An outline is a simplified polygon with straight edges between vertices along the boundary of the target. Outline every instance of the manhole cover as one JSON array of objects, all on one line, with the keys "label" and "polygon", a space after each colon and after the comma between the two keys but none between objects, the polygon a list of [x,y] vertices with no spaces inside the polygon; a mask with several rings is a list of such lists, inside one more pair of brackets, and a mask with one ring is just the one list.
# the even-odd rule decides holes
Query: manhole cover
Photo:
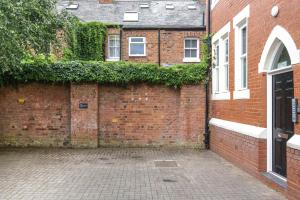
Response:
[{"label": "manhole cover", "polygon": [[154,161],[156,167],[178,167],[177,162],[173,160],[162,160],[158,161]]},{"label": "manhole cover", "polygon": [[176,180],[172,179],[163,179],[163,182],[167,182],[171,183],[174,182],[178,182]]}]

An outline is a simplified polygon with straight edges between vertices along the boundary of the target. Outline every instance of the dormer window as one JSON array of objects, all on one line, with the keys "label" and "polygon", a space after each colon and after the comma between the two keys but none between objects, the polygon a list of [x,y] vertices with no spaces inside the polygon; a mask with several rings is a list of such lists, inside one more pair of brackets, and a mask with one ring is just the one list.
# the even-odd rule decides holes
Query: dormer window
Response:
[{"label": "dormer window", "polygon": [[175,8],[173,4],[166,4],[166,9],[169,10],[174,10]]},{"label": "dormer window", "polygon": [[138,19],[139,15],[138,17],[138,12],[125,12],[124,15],[123,21],[130,22],[134,22],[138,21],[139,17]]}]

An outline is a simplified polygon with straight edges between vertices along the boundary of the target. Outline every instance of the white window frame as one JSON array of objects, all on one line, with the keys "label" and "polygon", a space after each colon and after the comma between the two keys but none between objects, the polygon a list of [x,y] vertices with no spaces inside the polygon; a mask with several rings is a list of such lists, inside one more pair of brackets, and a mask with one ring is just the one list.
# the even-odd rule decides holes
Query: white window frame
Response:
[{"label": "white window frame", "polygon": [[[118,34],[114,35],[109,35],[108,38],[108,54],[107,52],[108,57],[107,57],[106,61],[119,61],[120,59],[120,35],[116,35]],[[110,48],[119,48],[119,56],[117,57],[112,57],[110,54]],[[114,38],[118,38],[119,43],[118,46],[111,46],[110,41],[112,37]]]},{"label": "white window frame", "polygon": [[[183,54],[184,54],[183,62],[200,62],[200,58],[199,53],[200,55],[199,45],[200,47],[199,42],[200,44],[199,39],[200,38],[185,38],[184,41],[184,50]],[[185,44],[187,40],[196,40],[197,42],[197,47],[195,48],[186,48],[185,45]],[[185,50],[187,49],[192,50],[197,50],[197,52],[196,57],[190,58],[192,57],[185,57]]]},{"label": "white window frame", "polygon": [[[231,25],[229,21],[225,26],[220,29],[217,33],[215,33],[212,39],[213,49],[213,58],[216,59],[216,49],[218,45],[219,47],[219,64],[217,67],[216,62],[217,61],[213,61],[214,68],[212,70],[212,81],[213,85],[212,92],[212,100],[230,100],[231,96],[230,90],[229,89],[229,85],[230,81],[229,76],[230,65],[229,60],[229,56],[230,43],[229,36]],[[226,63],[225,54],[225,41],[228,40],[228,60]],[[226,72],[226,67],[224,66],[228,66],[227,69],[227,73]],[[227,85],[225,82],[227,79]]]},{"label": "white window frame", "polygon": [[[128,52],[130,57],[142,57],[146,56],[146,37],[133,37],[129,37],[128,46],[129,52]],[[144,53],[142,54],[131,54],[131,44],[144,44]],[[143,40],[143,42],[131,42],[131,38],[132,40],[133,38],[137,38],[141,39],[142,38]]]},{"label": "white window frame", "polygon": [[[250,16],[250,5],[247,5],[244,9],[237,14],[233,19],[233,25],[235,32],[235,85],[234,83],[235,89],[233,95],[234,100],[235,99],[250,99],[250,91],[248,87],[248,76],[249,72],[248,61],[248,41],[249,39],[248,34],[249,28],[248,23],[248,19]],[[242,54],[242,31],[246,26],[246,54]],[[244,59],[246,59],[246,87],[243,86],[242,61]]]}]

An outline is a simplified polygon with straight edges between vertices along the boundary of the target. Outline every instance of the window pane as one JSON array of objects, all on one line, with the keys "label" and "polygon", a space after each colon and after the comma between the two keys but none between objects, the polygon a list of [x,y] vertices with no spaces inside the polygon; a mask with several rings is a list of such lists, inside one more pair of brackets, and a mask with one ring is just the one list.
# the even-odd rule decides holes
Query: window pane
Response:
[{"label": "window pane", "polygon": [[229,57],[229,42],[227,38],[225,41],[225,62],[228,63]]},{"label": "window pane", "polygon": [[216,87],[215,88],[216,92],[219,92],[219,68],[215,68],[216,76]]},{"label": "window pane", "polygon": [[282,49],[278,54],[278,60],[276,60],[274,67],[274,69],[278,69],[292,65],[291,64],[291,62],[289,54],[285,46],[284,45]]},{"label": "window pane", "polygon": [[131,42],[144,42],[144,38],[131,38]]},{"label": "window pane", "polygon": [[193,58],[197,58],[197,50],[193,50],[195,49],[189,51],[191,51],[191,57]]},{"label": "window pane", "polygon": [[219,45],[217,45],[216,48],[216,65],[219,66]]},{"label": "window pane", "polygon": [[185,56],[186,58],[190,58],[191,56],[191,50],[187,49],[185,51]]},{"label": "window pane", "polygon": [[130,54],[133,55],[143,55],[144,53],[144,44],[130,44]]},{"label": "window pane", "polygon": [[228,64],[225,64],[224,67],[224,82],[225,80],[224,88],[225,90],[229,90],[229,77]]},{"label": "window pane", "polygon": [[247,27],[243,27],[245,28],[242,28],[241,33],[242,37],[241,35],[242,49],[242,53],[241,51],[242,55],[245,54],[246,54],[247,50],[247,37],[246,39],[247,35]]},{"label": "window pane", "polygon": [[116,42],[114,38],[110,38],[109,44],[111,48],[112,47],[116,45]]},{"label": "window pane", "polygon": [[191,46],[191,40],[185,40],[185,48],[190,48]]},{"label": "window pane", "polygon": [[241,65],[242,63],[241,70],[241,77],[242,75],[241,80],[241,86],[242,88],[246,88],[247,86],[247,61],[246,57],[242,57],[244,58],[241,58]]},{"label": "window pane", "polygon": [[197,40],[191,40],[191,48],[197,48]]},{"label": "window pane", "polygon": [[117,47],[115,49],[115,57],[118,57],[119,59],[120,55],[120,49],[121,48]]},{"label": "window pane", "polygon": [[115,48],[111,48],[113,47],[109,48],[109,57],[116,57],[115,52]]}]

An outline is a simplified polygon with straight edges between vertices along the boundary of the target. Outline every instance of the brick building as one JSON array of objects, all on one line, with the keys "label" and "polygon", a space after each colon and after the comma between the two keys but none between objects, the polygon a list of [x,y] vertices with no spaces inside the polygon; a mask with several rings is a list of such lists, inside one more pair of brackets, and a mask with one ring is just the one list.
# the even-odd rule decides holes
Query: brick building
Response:
[{"label": "brick building", "polygon": [[220,154],[245,169],[254,175],[268,182],[269,178],[276,181],[291,198],[300,199],[300,125],[296,122],[298,117],[292,113],[292,98],[300,98],[300,41],[299,16],[300,2],[296,0],[287,1],[283,0],[245,0],[241,1],[233,0],[211,0],[211,31],[214,35],[212,39],[213,55],[211,104],[211,118],[210,123],[211,137],[210,146],[212,150]]},{"label": "brick building", "polygon": [[168,1],[160,0],[145,1],[141,0],[126,1],[118,0],[78,0],[74,7],[68,6],[70,2],[61,0],[58,5],[59,9],[67,9],[81,20],[85,22],[92,21],[99,21],[111,24],[120,25],[120,28],[109,28],[106,46],[106,61],[116,61],[120,60],[149,63],[155,63],[164,66],[181,63],[195,63],[200,62],[201,56],[201,42],[206,33],[205,24],[205,14],[206,4],[200,1],[188,0],[172,0]]}]

